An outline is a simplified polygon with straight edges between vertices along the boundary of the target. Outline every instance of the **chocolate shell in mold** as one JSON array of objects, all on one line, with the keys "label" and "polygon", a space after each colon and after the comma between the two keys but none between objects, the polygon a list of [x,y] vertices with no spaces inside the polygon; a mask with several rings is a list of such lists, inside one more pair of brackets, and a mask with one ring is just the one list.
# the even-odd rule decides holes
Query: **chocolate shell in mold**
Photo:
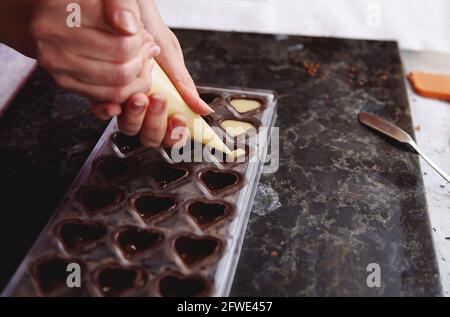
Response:
[{"label": "chocolate shell in mold", "polygon": [[243,187],[244,183],[244,177],[241,173],[231,170],[223,170],[215,168],[205,168],[198,171],[197,176],[200,182],[207,190],[212,196],[219,195],[229,194],[238,190]]},{"label": "chocolate shell in mold", "polygon": [[56,224],[55,231],[56,236],[63,246],[66,251],[72,253],[81,253],[93,248],[101,240],[105,237],[108,231],[107,227],[103,223],[95,221],[86,221],[79,219],[65,219]]},{"label": "chocolate shell in mold", "polygon": [[212,92],[203,92],[205,93],[200,93],[200,97],[203,101],[209,105],[213,103],[213,102],[219,98],[220,98],[220,94]]},{"label": "chocolate shell in mold", "polygon": [[216,262],[220,257],[224,248],[224,243],[218,238],[211,236],[200,236],[189,233],[183,233],[176,236],[171,243],[173,249],[185,266],[191,269],[208,265]]},{"label": "chocolate shell in mold", "polygon": [[177,199],[174,195],[168,194],[164,194],[149,192],[143,192],[141,193],[137,193],[130,197],[129,202],[132,208],[137,215],[146,223],[151,222],[155,220],[161,220],[165,219],[173,214],[176,210],[178,204]]},{"label": "chocolate shell in mold", "polygon": [[234,207],[230,204],[224,201],[218,200],[197,199],[193,199],[184,204],[184,211],[193,222],[202,230],[206,229],[231,219],[234,215]]},{"label": "chocolate shell in mold", "polygon": [[31,264],[30,271],[32,277],[38,287],[39,291],[44,295],[49,295],[70,290],[70,289],[67,285],[67,278],[68,274],[67,269],[70,264],[74,263],[79,264],[83,272],[85,265],[83,261],[76,259],[70,259],[55,255],[46,255],[36,260]]},{"label": "chocolate shell in mold", "polygon": [[120,188],[113,186],[89,185],[82,187],[77,191],[75,195],[76,199],[80,202],[84,209],[88,214],[92,216],[101,213],[105,212],[109,212],[115,206],[121,203],[124,197],[124,193]]},{"label": "chocolate shell in mold", "polygon": [[106,156],[97,159],[93,164],[93,168],[94,172],[102,178],[105,182],[110,183],[115,183],[126,180],[132,177],[136,172],[139,166],[139,160],[135,157],[120,158],[115,156]]},{"label": "chocolate shell in mold", "polygon": [[211,295],[212,289],[213,287],[211,281],[199,274],[185,275],[179,272],[173,271],[164,274],[159,278],[157,282],[159,294],[164,297],[198,297]]},{"label": "chocolate shell in mold", "polygon": [[148,279],[148,275],[143,268],[136,266],[123,266],[117,263],[107,263],[95,269],[92,274],[95,286],[98,292],[103,296],[107,297],[126,296],[141,290],[147,283]]},{"label": "chocolate shell in mold", "polygon": [[165,189],[176,185],[181,183],[186,180],[190,174],[190,169],[186,165],[182,164],[168,164],[160,162],[152,162],[146,169],[149,173],[150,177],[159,189]]},{"label": "chocolate shell in mold", "polygon": [[139,135],[131,136],[126,135],[120,132],[116,132],[111,135],[111,141],[116,147],[119,152],[124,155],[127,155],[131,153],[145,149],[142,145],[140,141],[140,137]]},{"label": "chocolate shell in mold", "polygon": [[113,233],[113,238],[114,242],[117,246],[124,257],[130,260],[150,257],[152,255],[157,251],[163,242],[165,237],[164,233],[158,230],[141,228],[129,225],[130,226],[123,226],[116,229]]}]

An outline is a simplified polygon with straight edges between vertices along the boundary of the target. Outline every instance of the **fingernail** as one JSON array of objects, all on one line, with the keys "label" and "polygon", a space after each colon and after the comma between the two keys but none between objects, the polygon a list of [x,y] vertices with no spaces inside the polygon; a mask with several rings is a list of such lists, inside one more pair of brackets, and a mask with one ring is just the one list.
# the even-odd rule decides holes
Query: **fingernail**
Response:
[{"label": "fingernail", "polygon": [[165,102],[162,96],[157,95],[153,95],[152,101],[149,107],[151,112],[156,114],[161,112],[163,110],[165,103]]},{"label": "fingernail", "polygon": [[135,100],[137,101],[132,101],[134,102],[130,105],[130,109],[132,113],[136,115],[140,114],[144,111],[146,103],[140,100]]},{"label": "fingernail", "polygon": [[120,110],[112,109],[113,110],[109,109],[111,110],[107,110],[107,112],[106,112],[109,117],[111,118],[117,116],[118,116],[122,113],[121,112]]},{"label": "fingernail", "polygon": [[132,12],[127,10],[120,10],[117,14],[117,22],[128,32],[132,34],[135,34],[138,30],[138,26],[136,22],[135,18]]},{"label": "fingernail", "polygon": [[215,110],[213,109],[205,102],[199,97],[198,99],[199,101],[208,112],[208,113],[205,114],[207,115],[213,113],[215,113]]},{"label": "fingernail", "polygon": [[154,44],[155,45],[151,45],[148,50],[148,55],[151,59],[152,58],[160,54],[161,50],[161,49],[158,45]]},{"label": "fingernail", "polygon": [[210,107],[210,106],[206,104],[206,108],[210,111],[209,115],[211,113],[215,113],[215,110]]}]

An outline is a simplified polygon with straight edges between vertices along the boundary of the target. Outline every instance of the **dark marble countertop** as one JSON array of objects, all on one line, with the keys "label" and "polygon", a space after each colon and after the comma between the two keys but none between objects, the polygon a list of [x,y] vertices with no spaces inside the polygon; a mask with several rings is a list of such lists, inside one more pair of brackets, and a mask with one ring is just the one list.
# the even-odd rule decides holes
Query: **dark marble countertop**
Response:
[{"label": "dark marble countertop", "polygon": [[[377,136],[359,124],[356,117],[360,110],[373,112],[385,117],[412,133],[411,121],[403,81],[402,67],[397,46],[394,42],[384,42],[239,33],[175,30],[183,46],[188,67],[199,84],[237,86],[275,90],[279,95],[278,121],[276,125],[280,127],[280,166],[278,172],[262,176],[231,295],[253,296],[318,295],[394,295],[409,296],[440,295],[441,291],[427,213],[420,168],[416,156]],[[5,218],[0,222],[0,252],[4,256],[0,271],[0,287],[4,286],[41,230],[104,129],[105,124],[90,116],[86,100],[55,88],[47,73],[38,70],[17,97],[10,108],[0,120],[0,186],[3,200],[2,209]],[[366,283],[369,263],[377,263],[381,270],[381,288],[369,288]]]}]

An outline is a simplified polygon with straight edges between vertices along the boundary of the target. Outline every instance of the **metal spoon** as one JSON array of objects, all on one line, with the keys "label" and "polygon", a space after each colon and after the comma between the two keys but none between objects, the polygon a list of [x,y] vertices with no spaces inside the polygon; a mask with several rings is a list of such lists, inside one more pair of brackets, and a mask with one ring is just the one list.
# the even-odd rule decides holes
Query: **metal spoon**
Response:
[{"label": "metal spoon", "polygon": [[381,118],[369,113],[365,112],[360,112],[358,116],[359,121],[368,126],[386,135],[399,142],[410,145],[436,172],[437,172],[450,184],[450,176],[446,173],[428,158],[419,148],[416,143],[409,134],[395,125]]}]

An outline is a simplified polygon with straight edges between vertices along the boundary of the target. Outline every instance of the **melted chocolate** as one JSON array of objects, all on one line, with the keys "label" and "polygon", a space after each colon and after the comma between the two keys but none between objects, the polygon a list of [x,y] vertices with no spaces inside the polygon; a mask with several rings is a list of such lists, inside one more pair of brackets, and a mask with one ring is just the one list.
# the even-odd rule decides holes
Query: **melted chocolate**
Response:
[{"label": "melted chocolate", "polygon": [[115,264],[111,264],[97,269],[94,273],[94,278],[98,289],[103,296],[120,296],[140,288],[146,284],[148,277],[146,273],[143,269],[136,267],[124,267]]},{"label": "melted chocolate", "polygon": [[228,203],[219,201],[195,200],[196,201],[189,202],[186,206],[186,211],[188,214],[202,230],[225,219],[229,217],[233,214],[233,208]]},{"label": "melted chocolate", "polygon": [[96,242],[101,239],[106,235],[107,231],[106,226],[101,223],[97,222],[84,222],[78,219],[72,219],[63,221],[57,225],[56,229],[58,237],[61,241],[66,249],[70,251],[78,252],[91,246]]},{"label": "melted chocolate", "polygon": [[200,275],[194,275],[186,276],[181,274],[177,272],[171,272],[160,278],[159,283],[159,292],[162,296],[167,297],[187,297],[204,296],[209,294],[211,290],[211,283]]},{"label": "melted chocolate", "polygon": [[218,98],[218,96],[217,94],[209,93],[202,93],[204,94],[200,94],[200,97],[205,103],[210,104],[217,98]]},{"label": "melted chocolate", "polygon": [[241,174],[233,171],[224,171],[216,169],[206,169],[208,170],[200,171],[199,178],[203,184],[207,187],[210,192],[214,194],[221,192],[238,185],[242,182],[243,179]]},{"label": "melted chocolate", "polygon": [[218,255],[222,252],[223,247],[223,243],[218,239],[214,237],[208,236],[198,236],[191,234],[185,234],[177,237],[173,242],[173,247],[178,255],[186,266],[191,267],[204,264],[209,263],[214,260],[213,256]]},{"label": "melted chocolate", "polygon": [[42,258],[34,263],[32,267],[32,274],[36,281],[40,289],[44,294],[48,294],[60,289],[67,287],[66,281],[68,276],[67,267],[70,263],[78,263],[77,261],[65,259],[57,256],[51,256],[49,257]]},{"label": "melted chocolate", "polygon": [[147,230],[132,226],[127,226],[119,229],[115,236],[115,240],[124,256],[128,258],[133,258],[144,253],[154,250],[162,243],[164,239],[164,235],[162,232],[154,230]]},{"label": "melted chocolate", "polygon": [[156,218],[158,218],[164,214],[168,214],[175,210],[177,204],[176,200],[174,196],[161,194],[149,193],[144,193],[142,194],[137,194],[131,198],[131,203],[133,207],[144,220],[148,222]]},{"label": "melted chocolate", "polygon": [[164,164],[160,163],[154,163],[149,169],[150,175],[160,189],[163,189],[175,184],[186,178],[189,174],[189,169],[175,165]]},{"label": "melted chocolate", "polygon": [[133,136],[129,136],[119,132],[115,132],[111,137],[112,142],[115,144],[121,153],[126,154],[130,153],[142,147],[140,140],[140,136],[138,135]]},{"label": "melted chocolate", "polygon": [[131,176],[137,169],[137,161],[133,158],[127,158],[123,159],[116,157],[110,156],[112,157],[107,157],[101,158],[94,164],[96,172],[107,182],[116,182],[124,179]]},{"label": "melted chocolate", "polygon": [[77,198],[83,205],[86,209],[88,213],[93,214],[100,212],[109,207],[117,204],[121,202],[123,198],[123,193],[119,188],[113,187],[91,186],[87,186],[77,191]]}]

